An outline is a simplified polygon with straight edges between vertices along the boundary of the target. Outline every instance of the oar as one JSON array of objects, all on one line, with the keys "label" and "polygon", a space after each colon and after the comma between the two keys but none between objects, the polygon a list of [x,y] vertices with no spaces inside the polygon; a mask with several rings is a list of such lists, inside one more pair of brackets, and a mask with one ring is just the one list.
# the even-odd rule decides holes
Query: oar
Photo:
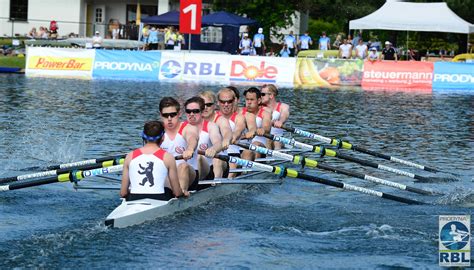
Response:
[{"label": "oar", "polygon": [[280,184],[283,182],[279,179],[230,179],[216,179],[212,180],[200,180],[199,183],[201,185],[206,185],[210,184],[210,185],[231,184]]},{"label": "oar", "polygon": [[344,169],[338,168],[328,165],[320,163],[318,161],[306,158],[306,157],[298,155],[292,155],[272,150],[262,147],[251,144],[249,145],[239,144],[240,147],[244,148],[263,154],[279,158],[293,162],[295,164],[300,164],[307,167],[314,168],[318,168],[334,172],[339,173],[384,185],[407,191],[425,195],[431,195],[435,193],[417,188],[398,183],[380,178]]},{"label": "oar", "polygon": [[424,170],[430,172],[438,172],[447,173],[454,174],[452,173],[443,171],[439,169],[418,164],[417,163],[398,158],[361,147],[361,146],[354,145],[346,141],[343,141],[339,139],[325,137],[320,135],[303,130],[296,128],[283,126],[282,128],[290,132],[306,137],[318,140],[319,141],[336,146],[343,149],[352,150],[360,152],[377,157],[399,163],[409,166]]},{"label": "oar", "polygon": [[[103,161],[116,160],[121,159],[125,157],[125,155],[114,155],[116,156],[111,156],[94,159],[92,159],[67,163],[55,165],[51,165],[47,167],[46,166],[46,170],[54,170],[70,168],[79,167],[79,166],[95,164],[105,162]],[[41,167],[36,166],[35,167],[23,168],[20,170],[25,171],[37,170]]]},{"label": "oar", "polygon": [[292,145],[296,147],[312,151],[321,155],[322,156],[328,156],[335,157],[343,159],[363,165],[375,168],[405,176],[422,181],[427,182],[431,182],[429,177],[422,176],[409,172],[398,169],[366,160],[361,159],[347,155],[331,149],[328,149],[323,147],[310,145],[295,141],[294,139],[289,139],[284,137],[268,134],[263,135],[272,140],[281,142],[285,144]]},{"label": "oar", "polygon": [[[119,165],[124,163],[124,158],[116,158],[104,160],[99,163],[84,164],[73,167],[58,169],[41,172],[34,173],[22,175],[3,178],[0,178],[0,184],[24,180],[49,176],[53,176],[63,174],[75,170],[88,170],[105,167],[110,167],[114,165]],[[80,162],[75,163],[79,164]]]},{"label": "oar", "polygon": [[228,162],[236,164],[246,168],[253,168],[257,170],[262,171],[273,173],[282,177],[289,177],[296,178],[318,183],[335,187],[347,190],[355,191],[370,195],[408,204],[424,204],[424,203],[414,200],[393,195],[386,193],[365,188],[344,183],[323,178],[298,172],[298,171],[282,167],[263,164],[242,159],[235,157],[227,156],[223,155],[219,155],[218,158]]},{"label": "oar", "polygon": [[57,175],[26,181],[15,182],[7,185],[0,186],[0,191],[14,190],[23,188],[36,186],[53,183],[60,182],[76,182],[81,180],[86,177],[87,177],[117,172],[123,171],[123,165],[117,165],[110,167],[98,168],[90,170],[84,170],[72,171],[65,173]]}]

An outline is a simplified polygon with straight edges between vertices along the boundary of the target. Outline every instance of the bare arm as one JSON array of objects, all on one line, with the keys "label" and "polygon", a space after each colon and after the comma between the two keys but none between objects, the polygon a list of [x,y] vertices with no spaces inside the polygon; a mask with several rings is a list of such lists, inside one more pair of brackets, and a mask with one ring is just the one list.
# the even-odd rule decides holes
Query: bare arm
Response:
[{"label": "bare arm", "polygon": [[245,120],[243,116],[239,114],[236,117],[235,122],[236,120],[235,126],[236,124],[235,129],[233,133],[232,139],[232,143],[235,143],[240,139],[241,135],[245,128]]},{"label": "bare arm", "polygon": [[261,136],[262,136],[266,133],[270,133],[271,128],[272,124],[272,114],[270,110],[270,109],[265,107],[263,114],[262,124],[262,128],[260,128],[257,130],[257,134]]},{"label": "bare arm", "polygon": [[222,143],[222,149],[227,149],[231,143],[232,142],[232,138],[233,136],[231,127],[229,122],[226,118],[222,117],[221,116],[218,120],[217,124],[220,130],[220,132],[223,138]]},{"label": "bare arm", "polygon": [[222,137],[219,131],[219,129],[217,125],[211,122],[208,125],[209,134],[211,142],[213,145],[212,147],[207,149],[206,152],[206,156],[210,158],[214,157],[217,153],[223,150],[221,140],[222,142]]},{"label": "bare arm", "polygon": [[122,178],[121,185],[120,196],[123,198],[127,197],[127,196],[129,193],[130,180],[129,177],[129,166],[131,159],[131,153],[130,153],[128,154],[127,154],[123,167]]},{"label": "bare arm", "polygon": [[188,145],[187,149],[183,152],[183,159],[186,160],[190,159],[198,146],[199,134],[198,128],[196,127],[197,126],[187,125],[184,131],[184,138],[186,141]]},{"label": "bare arm", "polygon": [[280,119],[274,122],[274,126],[280,128],[285,124],[289,117],[290,113],[290,109],[288,104],[283,103],[281,104],[280,115]]},{"label": "bare arm", "polygon": [[167,153],[165,153],[164,158],[164,163],[168,170],[168,177],[171,188],[175,196],[178,197],[182,196],[183,194],[182,190],[179,183],[176,162],[174,158],[171,154]]},{"label": "bare arm", "polygon": [[246,138],[249,139],[254,137],[256,133],[257,129],[256,119],[256,115],[252,113],[247,112],[244,119],[245,119],[245,123],[248,130],[248,131],[245,135]]}]

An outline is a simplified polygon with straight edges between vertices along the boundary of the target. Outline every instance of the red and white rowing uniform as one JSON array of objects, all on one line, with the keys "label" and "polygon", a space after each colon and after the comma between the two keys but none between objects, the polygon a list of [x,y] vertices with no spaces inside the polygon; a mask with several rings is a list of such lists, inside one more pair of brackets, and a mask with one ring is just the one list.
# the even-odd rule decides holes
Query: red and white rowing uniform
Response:
[{"label": "red and white rowing uniform", "polygon": [[[175,140],[171,140],[169,136],[165,133],[163,142],[160,147],[175,157],[183,154],[186,149],[187,149],[188,145],[182,134],[184,129],[188,124],[187,122],[181,122],[179,130],[174,139]],[[192,158],[186,161],[182,160],[177,160],[176,163],[178,165],[182,163],[186,162],[190,165],[196,170],[198,170],[197,153],[197,148],[194,153]]]},{"label": "red and white rowing uniform", "polygon": [[[202,124],[201,130],[199,132],[198,150],[206,151],[208,148],[212,147],[212,143],[210,139],[210,136],[208,128],[209,122],[210,121],[204,120]],[[210,165],[212,165],[212,158],[207,158],[209,166]]]},{"label": "red and white rowing uniform", "polygon": [[[237,112],[234,112],[228,120],[231,128],[231,131],[234,132],[236,127],[236,123],[235,123],[237,115]],[[239,147],[235,145],[232,144],[228,146],[227,153],[229,154],[240,154]],[[219,118],[220,117],[225,117],[219,112],[217,112],[214,121],[216,123]]]},{"label": "red and white rowing uniform", "polygon": [[[263,119],[264,107],[261,107],[258,112],[256,116],[256,123],[257,129],[262,128],[263,124]],[[261,143],[264,145],[266,144],[266,138],[262,136],[256,136],[252,139],[252,143],[256,142],[260,142]]]},{"label": "red and white rowing uniform", "polygon": [[167,182],[168,170],[165,165],[163,160],[166,152],[162,148],[151,154],[143,154],[140,149],[135,149],[132,154],[132,159],[129,165],[130,193],[133,194],[161,194],[165,193],[164,187],[167,186]]},{"label": "red and white rowing uniform", "polygon": [[[281,107],[282,103],[280,102],[278,102],[276,108],[273,110],[272,115],[272,122],[280,120],[281,112]],[[272,135],[281,136],[283,135],[284,130],[280,128],[276,128],[272,126],[270,132]]]}]

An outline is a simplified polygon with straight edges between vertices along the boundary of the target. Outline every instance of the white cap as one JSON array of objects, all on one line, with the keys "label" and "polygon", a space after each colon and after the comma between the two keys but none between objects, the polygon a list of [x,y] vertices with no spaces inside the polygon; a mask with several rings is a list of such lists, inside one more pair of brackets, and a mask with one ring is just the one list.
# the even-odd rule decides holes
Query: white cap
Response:
[{"label": "white cap", "polygon": [[391,44],[388,40],[387,42],[386,40],[385,45],[390,45]]},{"label": "white cap", "polygon": [[258,31],[258,33],[261,33],[259,34],[263,33],[263,28],[259,28]]},{"label": "white cap", "polygon": [[95,34],[100,34],[100,32],[99,31],[95,31]]},{"label": "white cap", "polygon": [[373,47],[369,50],[377,51],[377,48],[375,47]]},{"label": "white cap", "polygon": [[243,35],[244,37],[248,37],[248,33],[244,33]]}]

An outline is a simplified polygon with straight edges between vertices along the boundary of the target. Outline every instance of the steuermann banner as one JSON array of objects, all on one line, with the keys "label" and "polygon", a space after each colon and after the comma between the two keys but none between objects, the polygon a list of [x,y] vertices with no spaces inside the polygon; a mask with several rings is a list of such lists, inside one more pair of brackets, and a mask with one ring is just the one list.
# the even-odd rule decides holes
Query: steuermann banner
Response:
[{"label": "steuermann banner", "polygon": [[152,51],[148,52],[138,51],[101,50],[95,50],[96,54],[92,76],[93,78],[112,79],[123,79],[146,80],[158,80],[158,75],[160,67],[161,55],[160,51]]},{"label": "steuermann banner", "polygon": [[444,62],[435,62],[434,65],[434,69],[433,88],[442,90],[449,89],[474,89],[474,63],[466,63]]},{"label": "steuermann banner", "polygon": [[25,73],[28,76],[46,76],[90,79],[92,76],[93,65],[95,56],[95,50],[89,50],[65,48],[28,47],[27,52],[27,57]]},{"label": "steuermann banner", "polygon": [[432,87],[433,71],[433,63],[429,62],[403,61],[374,61],[376,62],[365,61],[362,79],[362,88],[393,88],[398,89],[408,88],[431,89]]}]

